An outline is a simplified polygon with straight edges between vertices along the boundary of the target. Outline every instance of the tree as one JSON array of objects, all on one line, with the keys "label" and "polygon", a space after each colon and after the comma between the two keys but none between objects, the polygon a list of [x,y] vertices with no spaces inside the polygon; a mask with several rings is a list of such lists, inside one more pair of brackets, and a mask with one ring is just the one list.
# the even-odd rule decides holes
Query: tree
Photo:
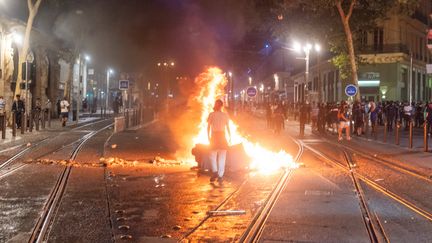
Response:
[{"label": "tree", "polygon": [[[419,0],[383,0],[379,1],[373,0],[268,0],[265,2],[271,2],[271,8],[267,9],[267,15],[273,16],[272,21],[267,28],[272,28],[276,38],[290,37],[290,33],[301,33],[308,39],[320,39],[325,38],[330,47],[330,51],[334,54],[332,61],[340,70],[340,77],[345,80],[350,78],[350,82],[358,86],[357,67],[358,63],[358,59],[355,51],[358,47],[359,42],[357,41],[365,32],[365,30],[371,30],[377,27],[378,21],[385,19],[390,10],[394,9],[402,13],[410,13],[418,4]],[[360,92],[357,93],[356,100],[360,100]]]},{"label": "tree", "polygon": [[29,14],[25,31],[25,34],[22,46],[19,57],[18,73],[17,84],[16,84],[14,96],[22,91],[21,90],[20,85],[23,80],[22,79],[22,72],[23,72],[21,63],[23,63],[27,61],[27,56],[29,51],[30,41],[31,30],[32,30],[34,20],[37,14],[42,1],[43,0],[27,0],[27,4],[29,12]]}]

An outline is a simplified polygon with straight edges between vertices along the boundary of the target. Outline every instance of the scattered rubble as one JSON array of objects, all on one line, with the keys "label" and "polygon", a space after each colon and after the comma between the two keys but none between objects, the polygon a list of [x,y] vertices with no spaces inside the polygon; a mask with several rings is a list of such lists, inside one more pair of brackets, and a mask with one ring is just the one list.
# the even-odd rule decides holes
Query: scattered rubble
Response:
[{"label": "scattered rubble", "polygon": [[[107,158],[101,157],[98,162],[79,162],[72,160],[61,160],[45,159],[29,160],[25,163],[33,163],[45,165],[58,165],[76,167],[137,167],[148,166],[148,163],[142,162],[135,160],[131,161],[115,157],[111,157]],[[155,157],[155,159],[151,160],[150,159],[150,163],[156,166],[164,166],[177,165],[181,165],[182,163],[181,161],[171,160],[166,160],[160,157]],[[109,177],[115,176],[111,171]]]}]

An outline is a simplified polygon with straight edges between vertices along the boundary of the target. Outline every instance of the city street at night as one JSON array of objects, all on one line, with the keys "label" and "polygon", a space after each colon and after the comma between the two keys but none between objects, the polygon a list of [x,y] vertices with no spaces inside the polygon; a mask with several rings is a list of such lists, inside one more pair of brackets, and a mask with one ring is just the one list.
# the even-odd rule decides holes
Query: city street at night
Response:
[{"label": "city street at night", "polygon": [[280,1],[276,0],[122,0],[0,0],[0,242],[298,242],[432,242],[432,60],[432,2],[428,0],[309,0]]}]

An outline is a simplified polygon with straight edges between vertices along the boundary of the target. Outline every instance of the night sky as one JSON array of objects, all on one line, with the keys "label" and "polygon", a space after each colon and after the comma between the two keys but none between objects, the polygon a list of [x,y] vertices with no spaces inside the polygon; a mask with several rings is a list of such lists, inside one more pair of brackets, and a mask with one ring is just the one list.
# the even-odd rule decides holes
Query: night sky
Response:
[{"label": "night sky", "polygon": [[[244,0],[61,0],[56,3],[52,0],[44,0],[39,14],[36,18],[36,26],[47,33],[52,33],[59,38],[76,43],[82,43],[82,49],[91,55],[93,60],[101,66],[110,66],[125,71],[139,71],[146,72],[155,66],[157,62],[166,61],[175,61],[179,72],[192,75],[202,70],[205,65],[216,65],[224,67],[229,66],[233,48],[244,42],[244,37],[250,25],[248,18],[251,12],[250,1]],[[22,19],[26,19],[26,0],[3,0],[2,11],[8,15]]]}]

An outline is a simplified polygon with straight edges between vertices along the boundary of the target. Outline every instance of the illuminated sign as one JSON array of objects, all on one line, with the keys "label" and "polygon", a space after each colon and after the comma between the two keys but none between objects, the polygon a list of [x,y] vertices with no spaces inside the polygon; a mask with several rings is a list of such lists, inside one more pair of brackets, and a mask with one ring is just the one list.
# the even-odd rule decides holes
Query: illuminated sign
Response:
[{"label": "illuminated sign", "polygon": [[120,80],[119,83],[119,89],[122,90],[128,90],[129,88],[129,80]]}]

